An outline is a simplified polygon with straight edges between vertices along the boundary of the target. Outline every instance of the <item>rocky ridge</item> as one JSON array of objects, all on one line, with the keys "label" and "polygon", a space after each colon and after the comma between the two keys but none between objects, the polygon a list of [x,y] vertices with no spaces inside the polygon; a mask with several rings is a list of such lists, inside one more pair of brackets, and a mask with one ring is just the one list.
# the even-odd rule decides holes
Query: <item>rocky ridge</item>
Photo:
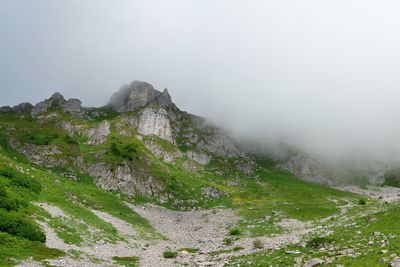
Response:
[{"label": "rocky ridge", "polygon": [[[34,163],[52,168],[65,168],[64,174],[69,177],[78,177],[75,173],[83,171],[94,178],[97,185],[105,190],[116,191],[133,196],[138,194],[148,197],[154,197],[163,201],[171,198],[165,178],[171,176],[167,167],[159,165],[157,173],[153,171],[154,160],[158,159],[167,164],[179,164],[188,172],[195,173],[217,157],[239,158],[237,171],[250,176],[255,164],[242,164],[251,160],[238,149],[230,137],[221,129],[204,119],[179,110],[173,102],[166,88],[162,93],[146,82],[135,81],[127,85],[122,86],[119,91],[112,95],[110,101],[106,106],[98,108],[83,108],[80,100],[74,98],[67,100],[59,92],[33,106],[26,102],[11,108],[6,107],[0,108],[0,112],[20,113],[33,118],[36,127],[43,125],[53,125],[51,130],[59,132],[54,138],[61,138],[68,146],[52,143],[51,138],[43,144],[16,138],[20,134],[12,130],[8,132],[10,145]],[[77,152],[77,146],[87,146],[86,151]],[[68,150],[72,145],[74,153]],[[204,194],[208,197],[207,189]],[[41,135],[47,135],[44,131]]]}]

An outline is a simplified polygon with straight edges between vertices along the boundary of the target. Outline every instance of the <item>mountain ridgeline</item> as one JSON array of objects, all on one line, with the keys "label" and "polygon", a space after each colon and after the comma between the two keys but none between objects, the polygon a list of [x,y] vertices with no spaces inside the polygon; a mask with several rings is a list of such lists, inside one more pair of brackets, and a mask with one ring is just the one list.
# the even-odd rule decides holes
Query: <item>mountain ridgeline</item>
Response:
[{"label": "mountain ridgeline", "polygon": [[[84,108],[78,99],[66,99],[59,93],[55,93],[49,98],[35,105],[25,103],[12,107],[0,107],[2,121],[1,132],[9,145],[13,149],[26,156],[31,162],[53,170],[72,179],[78,179],[84,174],[93,178],[97,186],[103,189],[120,192],[133,197],[153,198],[162,201],[173,201],[179,194],[184,200],[191,194],[177,177],[183,174],[196,176],[206,171],[238,177],[252,177],[257,164],[248,156],[240,150],[226,132],[203,118],[181,111],[172,101],[167,88],[162,93],[146,82],[135,81],[127,85],[122,86],[118,92],[114,93],[106,106],[98,108]],[[197,193],[214,197],[219,195],[219,189],[205,186]]]}]

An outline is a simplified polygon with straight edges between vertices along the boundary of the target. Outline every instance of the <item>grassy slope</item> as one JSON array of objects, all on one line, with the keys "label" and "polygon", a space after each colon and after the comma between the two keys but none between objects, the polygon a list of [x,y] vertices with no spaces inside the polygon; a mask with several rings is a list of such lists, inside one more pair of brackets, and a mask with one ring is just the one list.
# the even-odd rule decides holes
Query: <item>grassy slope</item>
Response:
[{"label": "grassy slope", "polygon": [[[59,218],[53,218],[43,210],[31,204],[29,204],[25,212],[40,220],[47,219],[49,224],[54,228],[57,233],[66,243],[81,244],[83,237],[87,237],[88,233],[87,228],[91,226],[100,230],[96,235],[90,238],[105,239],[113,242],[123,238],[118,236],[116,229],[110,224],[103,221],[89,210],[94,209],[104,211],[130,223],[145,237],[153,237],[157,236],[147,221],[140,217],[124,204],[124,199],[113,193],[102,190],[96,187],[91,180],[87,177],[78,181],[73,181],[63,177],[37,166],[34,166],[23,157],[9,149],[3,140],[0,151],[0,168],[11,167],[16,170],[21,170],[27,175],[38,181],[42,184],[43,188],[40,194],[29,196],[28,201],[33,200],[39,202],[46,202],[59,207],[67,214],[71,217],[71,220],[63,220]],[[11,266],[14,260],[23,259],[29,256],[39,260],[64,254],[57,250],[49,249],[39,242],[32,242],[26,239],[14,237],[0,231],[0,263]],[[71,196],[74,202],[70,201]]]},{"label": "grassy slope", "polygon": [[[344,222],[339,219],[330,220],[329,224],[333,224],[332,233],[327,240],[332,244],[333,249],[329,250],[321,251],[319,247],[306,246],[306,247],[294,245],[278,250],[271,250],[257,253],[235,259],[230,263],[239,266],[294,266],[296,258],[303,257],[305,260],[313,258],[319,258],[323,259],[328,257],[340,255],[340,251],[351,249],[356,257],[346,256],[337,257],[334,263],[325,266],[336,266],[336,264],[341,264],[345,266],[363,266],[367,267],[384,266],[388,266],[387,260],[393,258],[392,253],[399,253],[400,249],[400,225],[399,216],[400,208],[398,203],[392,204],[385,204],[369,203],[370,206],[355,206],[350,212],[351,219]],[[285,253],[288,251],[300,251],[298,255]],[[382,246],[384,239],[389,241],[388,245]],[[311,235],[309,241],[319,236],[317,235]],[[367,244],[372,240],[373,244]]]},{"label": "grassy slope", "polygon": [[[114,142],[123,155],[131,153],[132,158],[141,166],[149,168],[156,177],[161,177],[167,185],[167,190],[175,197],[162,205],[172,208],[183,209],[195,207],[203,207],[224,206],[235,209],[242,219],[238,226],[239,232],[243,235],[258,236],[284,231],[273,224],[283,218],[293,218],[306,221],[323,218],[338,212],[337,206],[348,201],[356,203],[358,196],[342,192],[326,187],[298,180],[290,174],[265,166],[257,172],[258,179],[251,178],[238,174],[233,162],[220,159],[213,162],[210,167],[195,173],[186,171],[183,165],[185,158],[180,159],[182,164],[165,164],[151,154],[138,139],[119,136],[114,132],[103,145],[89,146],[80,144],[79,137],[75,140],[66,139],[64,131],[53,124],[39,124],[29,118],[21,119],[12,116],[1,121],[3,127],[15,127],[21,141],[37,144],[57,144],[67,156],[75,156],[82,153],[88,162],[95,160],[94,155],[101,150],[109,151]],[[30,204],[30,211],[40,219],[46,218],[62,239],[67,243],[80,244],[88,226],[96,227],[102,231],[96,238],[104,238],[113,242],[119,239],[114,228],[93,214],[90,209],[102,210],[131,223],[145,236],[154,236],[154,232],[146,221],[133,212],[124,204],[123,200],[133,201],[115,193],[106,192],[95,187],[91,178],[80,174],[80,181],[72,181],[40,167],[34,167],[22,157],[7,149],[3,139],[3,149],[0,155],[0,159],[4,164],[29,170],[29,174],[42,183],[43,187],[42,193],[35,197],[35,201],[52,203],[74,218],[70,221],[52,218],[43,210]],[[228,194],[220,199],[211,199],[203,196],[202,191],[203,186],[213,186]],[[129,155],[122,158],[120,153],[107,153],[105,159],[111,162],[118,162],[128,159]],[[158,140],[159,145],[166,150],[174,149],[168,143]],[[136,201],[158,201],[137,196]],[[216,176],[214,170],[223,169],[224,173]],[[110,116],[112,126],[119,118]],[[132,145],[134,149],[124,150],[127,145]],[[144,158],[150,159],[150,164],[142,159]],[[99,121],[87,122],[93,125]]]}]

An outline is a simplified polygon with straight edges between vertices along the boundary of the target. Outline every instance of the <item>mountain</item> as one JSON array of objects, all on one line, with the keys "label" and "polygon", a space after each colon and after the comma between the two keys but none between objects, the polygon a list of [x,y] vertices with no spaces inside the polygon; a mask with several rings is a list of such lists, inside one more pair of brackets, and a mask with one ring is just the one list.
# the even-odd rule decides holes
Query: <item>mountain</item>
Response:
[{"label": "mountain", "polygon": [[249,157],[239,150],[228,134],[205,119],[182,111],[173,103],[167,89],[162,92],[155,89],[149,84],[138,80],[127,85],[122,86],[118,92],[114,93],[106,106],[98,108],[86,108],[81,106],[81,101],[77,99],[66,99],[59,93],[55,93],[49,98],[35,105],[24,104],[11,108],[4,107],[0,109],[11,118],[10,126],[3,130],[11,147],[27,157],[30,161],[45,167],[54,169],[66,176],[77,179],[79,173],[83,172],[93,177],[100,188],[112,191],[118,191],[127,195],[149,197],[167,201],[174,198],[175,191],[169,189],[176,182],[169,165],[179,166],[189,173],[197,174],[206,165],[225,164],[228,160],[235,165],[235,175],[251,175],[256,165]]},{"label": "mountain", "polygon": [[[79,99],[65,99],[59,92],[35,105],[25,103],[12,107],[0,107],[0,266],[231,266],[317,266],[322,263],[350,266],[379,266],[383,262],[395,267],[400,260],[395,253],[400,249],[400,236],[399,213],[400,189],[393,187],[348,187],[343,191],[313,182],[331,182],[332,172],[316,159],[301,152],[292,153],[289,157],[272,157],[255,142],[253,147],[231,138],[228,133],[208,120],[181,110],[174,104],[168,90],[158,91],[146,82],[134,81],[115,92],[103,107],[83,107]],[[391,186],[399,182],[398,169],[390,172]],[[292,172],[309,181],[300,180]],[[373,170],[381,167],[370,166]]]}]

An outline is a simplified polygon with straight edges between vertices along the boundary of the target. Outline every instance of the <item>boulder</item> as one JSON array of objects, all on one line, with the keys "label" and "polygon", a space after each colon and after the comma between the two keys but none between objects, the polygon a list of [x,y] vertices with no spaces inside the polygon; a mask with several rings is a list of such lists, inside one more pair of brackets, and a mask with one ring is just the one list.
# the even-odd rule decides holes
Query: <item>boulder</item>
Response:
[{"label": "boulder", "polygon": [[311,259],[307,261],[304,265],[304,267],[310,267],[321,266],[324,262],[323,260],[316,258],[312,259]]},{"label": "boulder", "polygon": [[391,267],[400,267],[400,257],[395,257],[389,264],[388,266]]}]

